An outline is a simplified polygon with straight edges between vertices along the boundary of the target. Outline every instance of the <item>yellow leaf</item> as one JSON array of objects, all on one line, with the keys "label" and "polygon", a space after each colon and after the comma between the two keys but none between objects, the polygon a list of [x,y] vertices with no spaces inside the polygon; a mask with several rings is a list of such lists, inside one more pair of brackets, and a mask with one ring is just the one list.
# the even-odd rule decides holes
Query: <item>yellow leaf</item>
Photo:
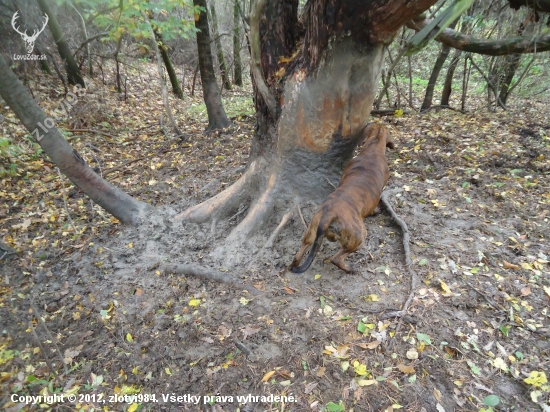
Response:
[{"label": "yellow leaf", "polygon": [[529,377],[524,379],[524,380],[527,384],[532,385],[536,387],[539,387],[546,383],[547,383],[547,378],[545,373],[543,372],[536,371],[532,371],[529,376]]},{"label": "yellow leaf", "polygon": [[396,111],[395,109],[394,116],[397,117],[401,117],[403,114],[403,110],[401,109],[397,109]]},{"label": "yellow leaf", "polygon": [[443,295],[446,296],[452,296],[454,295],[452,291],[450,289],[446,283],[441,280],[439,281],[440,283],[441,288],[444,292]]},{"label": "yellow leaf", "polygon": [[134,341],[132,335],[129,333],[127,333],[126,338],[128,342],[132,342]]},{"label": "yellow leaf", "polygon": [[370,302],[376,302],[380,301],[380,298],[375,294],[369,294],[365,299],[365,301]]},{"label": "yellow leaf", "polygon": [[189,307],[190,306],[192,307],[195,308],[199,306],[200,306],[201,302],[201,300],[199,299],[191,299],[189,303]]},{"label": "yellow leaf", "polygon": [[239,302],[244,306],[248,304],[251,301],[245,298],[246,297],[241,297],[239,300]]},{"label": "yellow leaf", "polygon": [[134,244],[133,246],[133,242],[132,242],[128,244],[127,247],[128,248],[133,248]]},{"label": "yellow leaf", "polygon": [[128,407],[127,411],[130,412],[135,412],[137,409],[139,405],[137,403],[133,403]]},{"label": "yellow leaf", "polygon": [[139,372],[139,366],[136,366],[136,367],[132,369],[132,374],[137,375]]},{"label": "yellow leaf", "polygon": [[321,278],[323,276],[320,274],[316,274],[314,277],[315,280],[317,280]]},{"label": "yellow leaf", "polygon": [[360,361],[355,361],[353,364],[355,373],[361,376],[363,376],[367,374],[367,369],[366,365],[359,362]]},{"label": "yellow leaf", "polygon": [[166,374],[170,375],[171,376],[172,374],[169,368],[167,366],[165,369]]},{"label": "yellow leaf", "polygon": [[120,390],[120,394],[122,395],[129,394],[127,395],[138,394],[140,391],[140,389],[136,387],[132,386],[124,385],[123,386]]},{"label": "yellow leaf", "polygon": [[265,374],[263,378],[262,377],[262,382],[267,382],[275,373],[275,371],[273,370]]}]

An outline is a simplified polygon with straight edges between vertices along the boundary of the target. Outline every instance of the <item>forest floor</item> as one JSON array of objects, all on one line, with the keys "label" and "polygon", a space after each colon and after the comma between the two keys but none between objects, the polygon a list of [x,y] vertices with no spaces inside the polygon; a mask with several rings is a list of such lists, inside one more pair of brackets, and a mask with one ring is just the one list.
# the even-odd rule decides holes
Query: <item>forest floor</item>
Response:
[{"label": "forest floor", "polygon": [[[242,252],[243,263],[230,271],[251,289],[164,271],[165,263],[190,263],[227,271],[212,252],[244,214],[237,214],[211,231],[210,225],[182,225],[171,217],[220,191],[238,178],[246,164],[255,121],[250,115],[249,91],[224,92],[234,123],[225,131],[203,135],[206,119],[199,96],[172,102],[186,141],[171,140],[158,128],[163,104],[152,83],[155,78],[134,77],[126,98],[99,84],[82,97],[62,128],[94,131],[64,133],[90,165],[127,192],[158,207],[163,219],[153,219],[138,229],[125,227],[90,202],[80,191],[58,175],[54,164],[25,144],[27,133],[7,108],[0,108],[2,135],[19,139],[23,148],[11,173],[0,177],[0,240],[17,252],[2,259],[0,286],[0,405],[7,411],[53,408],[60,410],[329,411],[526,411],[549,410],[550,330],[550,186],[550,104],[541,100],[515,100],[508,111],[472,107],[467,114],[446,110],[373,119],[387,124],[397,143],[396,150],[386,152],[391,174],[387,189],[401,189],[388,200],[410,229],[413,268],[421,280],[405,319],[384,319],[385,312],[401,308],[410,293],[411,276],[405,265],[401,231],[385,210],[364,220],[369,233],[361,249],[349,258],[358,271],[349,275],[322,261],[338,248],[326,241],[311,269],[299,276],[285,270],[298,249],[305,229],[301,218],[291,220],[269,251],[254,245]],[[47,81],[28,85],[49,113],[59,104],[63,92]],[[26,405],[18,395],[63,394],[63,401],[50,405]],[[308,223],[316,208],[305,204],[300,211]]]}]

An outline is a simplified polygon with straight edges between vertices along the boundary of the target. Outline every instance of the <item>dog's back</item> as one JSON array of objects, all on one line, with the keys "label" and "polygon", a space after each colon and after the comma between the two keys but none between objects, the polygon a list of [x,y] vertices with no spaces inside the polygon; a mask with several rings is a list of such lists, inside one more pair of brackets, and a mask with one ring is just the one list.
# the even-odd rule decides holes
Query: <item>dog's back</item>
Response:
[{"label": "dog's back", "polygon": [[[389,178],[389,170],[385,156],[386,147],[394,148],[393,141],[386,126],[372,123],[363,130],[363,147],[360,153],[348,163],[343,172],[339,185],[322,204],[310,223],[302,242],[302,247],[296,255],[290,267],[293,273],[302,273],[310,266],[324,236],[331,241],[340,241],[342,248],[329,260],[347,273],[351,270],[344,260],[348,254],[359,249],[366,235],[363,219],[374,212],[379,202],[382,191]],[[304,264],[298,266],[307,248],[314,244]]]}]

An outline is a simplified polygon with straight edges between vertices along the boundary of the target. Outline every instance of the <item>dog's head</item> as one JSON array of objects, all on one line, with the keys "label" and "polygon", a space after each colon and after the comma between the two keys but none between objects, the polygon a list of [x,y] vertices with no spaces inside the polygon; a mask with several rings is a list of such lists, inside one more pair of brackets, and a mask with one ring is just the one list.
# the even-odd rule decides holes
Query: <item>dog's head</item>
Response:
[{"label": "dog's head", "polygon": [[385,146],[393,150],[395,147],[394,141],[389,132],[386,126],[376,123],[369,123],[363,131],[363,145],[367,144],[368,142],[376,139],[378,140],[382,140],[385,142]]}]

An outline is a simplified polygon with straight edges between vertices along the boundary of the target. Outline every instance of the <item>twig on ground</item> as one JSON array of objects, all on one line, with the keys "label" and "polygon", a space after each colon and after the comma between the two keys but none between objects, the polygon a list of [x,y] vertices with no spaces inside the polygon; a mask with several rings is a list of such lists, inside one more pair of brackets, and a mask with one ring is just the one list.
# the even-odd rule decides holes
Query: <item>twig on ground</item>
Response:
[{"label": "twig on ground", "polygon": [[106,170],[103,173],[103,177],[114,172],[119,171],[129,165],[133,163],[144,159],[150,156],[143,156],[145,157],[141,157],[129,160],[122,164]]},{"label": "twig on ground", "polygon": [[164,271],[178,274],[194,276],[212,281],[225,283],[233,285],[246,290],[257,295],[258,292],[252,285],[241,283],[238,278],[228,273],[215,270],[205,267],[192,264],[168,264],[163,267]]},{"label": "twig on ground", "polygon": [[69,374],[69,371],[62,354],[55,340],[44,322],[41,317],[40,312],[37,308],[32,302],[30,305],[34,312],[35,316],[46,332],[46,333],[54,346],[56,351],[56,353],[60,359],[64,367],[65,374]]},{"label": "twig on ground", "polygon": [[487,295],[476,288],[475,288],[467,282],[464,282],[466,286],[470,288],[477,293],[483,297],[488,303],[491,307],[497,311],[506,313],[507,311],[499,305],[492,301]]},{"label": "twig on ground", "polygon": [[116,137],[112,135],[102,131],[91,129],[70,129],[67,131],[74,133],[93,133],[103,135],[114,139]]},{"label": "twig on ground", "polygon": [[401,191],[401,189],[393,189],[382,192],[381,202],[384,206],[392,218],[402,230],[403,238],[403,244],[405,255],[405,264],[411,278],[411,282],[410,293],[401,310],[397,312],[387,313],[379,318],[387,319],[393,317],[398,317],[400,318],[397,326],[395,330],[395,334],[391,341],[388,344],[387,350],[390,350],[401,327],[404,316],[414,297],[415,290],[419,281],[418,276],[412,268],[412,262],[410,248],[410,233],[407,224],[396,213],[391,206],[388,199],[390,196]]},{"label": "twig on ground", "polygon": [[336,186],[327,178],[329,177],[326,177],[327,182],[336,190]]},{"label": "twig on ground", "polygon": [[291,208],[282,218],[279,224],[275,230],[273,232],[264,246],[264,248],[272,248],[275,240],[288,221],[293,215],[294,211],[294,208]]},{"label": "twig on ground", "polygon": [[241,342],[237,340],[233,340],[233,342],[237,348],[243,352],[248,359],[252,354],[252,351],[246,346]]},{"label": "twig on ground", "polygon": [[299,205],[297,205],[298,212],[302,222],[303,223],[305,228],[307,229],[308,226],[307,225],[304,218]]},{"label": "twig on ground", "polygon": [[73,229],[75,236],[77,233],[77,231],[69,211],[68,208],[66,197],[65,187],[63,177],[60,172],[59,168],[56,168],[58,176],[60,178],[63,190],[63,196],[62,194],[65,210],[66,212],[71,226]]},{"label": "twig on ground", "polygon": [[116,171],[119,171],[129,165],[135,162],[161,154],[169,150],[170,149],[165,146],[168,144],[172,143],[172,142],[177,139],[172,139],[160,149],[156,152],[152,154],[145,156],[129,160],[122,164],[106,170],[103,173],[103,177]]},{"label": "twig on ground", "polygon": [[31,331],[38,345],[47,365],[50,370],[50,373],[57,377],[56,373],[44,347],[41,342],[36,332],[33,324],[31,319],[30,323],[29,321]]},{"label": "twig on ground", "polygon": [[421,109],[421,113],[425,113],[431,110],[436,109],[445,109],[454,111],[459,112],[464,114],[466,112],[462,110],[454,108],[448,105],[433,105],[435,106],[430,106],[429,108],[422,110]]},{"label": "twig on ground", "polygon": [[247,207],[243,207],[243,209],[242,209],[236,213],[228,219],[228,222],[231,221],[243,213],[247,210],[249,209]]}]

